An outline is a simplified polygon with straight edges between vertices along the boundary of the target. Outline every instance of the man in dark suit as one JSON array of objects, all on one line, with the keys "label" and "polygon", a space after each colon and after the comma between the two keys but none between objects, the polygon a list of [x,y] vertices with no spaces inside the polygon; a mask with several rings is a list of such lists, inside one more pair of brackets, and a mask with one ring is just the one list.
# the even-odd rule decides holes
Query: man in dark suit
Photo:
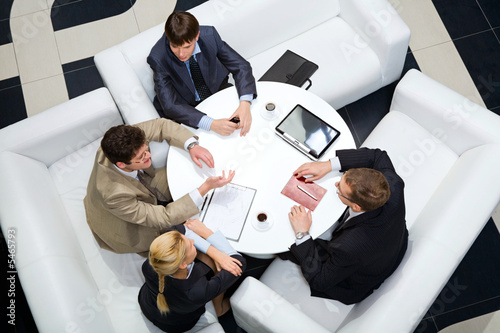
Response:
[{"label": "man in dark suit", "polygon": [[[252,119],[250,111],[251,102],[257,95],[255,82],[250,64],[221,39],[215,28],[210,26],[201,26],[193,15],[187,12],[173,12],[166,21],[165,28],[165,33],[153,47],[147,60],[154,73],[155,90],[156,94],[154,104],[160,115],[195,128],[201,128],[207,130],[212,130],[221,135],[229,135],[235,130],[241,128],[241,136],[245,135],[250,129]],[[229,72],[233,75],[240,102],[239,106],[229,118],[213,119],[195,108],[197,104],[212,94],[229,86],[228,81]],[[234,117],[239,118],[239,123],[229,121]],[[196,74],[201,71],[201,75]]]},{"label": "man in dark suit", "polygon": [[309,235],[309,230],[312,223],[311,211],[307,211],[303,206],[293,206],[288,217],[296,234],[296,243],[290,247],[290,251],[280,255],[281,258],[290,260],[301,266],[301,270],[310,287],[312,296],[334,299],[346,304],[353,304],[361,301],[371,294],[399,265],[406,251],[408,239],[408,233],[405,222],[404,182],[396,173],[391,161],[386,152],[378,149],[363,148],[355,150],[340,150],[336,152],[337,157],[325,162],[305,163],[294,172],[297,177],[309,176],[306,181],[313,181],[321,178],[332,170],[346,171],[340,180],[336,185],[338,197],[348,207],[334,227],[330,241],[319,239],[313,240]]}]

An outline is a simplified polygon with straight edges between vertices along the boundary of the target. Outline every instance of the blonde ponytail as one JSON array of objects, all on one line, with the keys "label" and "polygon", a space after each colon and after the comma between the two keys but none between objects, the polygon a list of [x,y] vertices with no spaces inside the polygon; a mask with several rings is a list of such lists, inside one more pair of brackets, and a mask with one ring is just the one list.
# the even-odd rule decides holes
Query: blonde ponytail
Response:
[{"label": "blonde ponytail", "polygon": [[157,306],[160,311],[162,315],[164,315],[169,312],[169,308],[164,295],[163,293],[164,291],[164,282],[165,276],[159,274],[159,292],[157,296]]},{"label": "blonde ponytail", "polygon": [[170,231],[159,236],[153,241],[150,247],[149,258],[150,264],[158,275],[159,281],[159,292],[157,296],[157,306],[163,316],[170,311],[164,295],[165,291],[165,277],[174,274],[178,271],[179,267],[186,258],[186,243],[180,232],[176,231]]}]

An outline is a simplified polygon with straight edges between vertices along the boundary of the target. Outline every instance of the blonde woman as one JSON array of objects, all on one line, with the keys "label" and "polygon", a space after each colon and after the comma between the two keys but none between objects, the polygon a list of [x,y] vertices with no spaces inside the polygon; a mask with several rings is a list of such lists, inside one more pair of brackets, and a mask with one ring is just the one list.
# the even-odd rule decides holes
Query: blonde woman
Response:
[{"label": "blonde woman", "polygon": [[176,226],[169,231],[157,237],[150,246],[149,259],[143,264],[142,269],[145,279],[145,283],[140,290],[138,299],[143,313],[154,325],[167,332],[185,332],[195,327],[199,328],[217,320],[206,312],[205,305],[212,300],[217,316],[221,316],[230,309],[229,299],[224,299],[224,293],[239,277],[246,266],[246,260],[232,248],[224,236],[219,231],[214,233],[198,220],[189,220],[184,225]]}]

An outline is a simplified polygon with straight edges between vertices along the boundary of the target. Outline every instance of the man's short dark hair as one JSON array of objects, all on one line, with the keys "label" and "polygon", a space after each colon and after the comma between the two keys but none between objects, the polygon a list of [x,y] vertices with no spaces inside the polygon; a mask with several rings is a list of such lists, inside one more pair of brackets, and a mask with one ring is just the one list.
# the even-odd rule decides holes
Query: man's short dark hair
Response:
[{"label": "man's short dark hair", "polygon": [[346,183],[351,189],[350,199],[359,205],[363,211],[372,211],[384,205],[390,197],[390,187],[388,182],[384,175],[379,171],[368,168],[356,168],[354,169],[350,169],[346,171],[343,177]]},{"label": "man's short dark hair", "polygon": [[167,38],[172,45],[177,46],[181,46],[186,43],[190,43],[192,41],[197,37],[199,30],[199,24],[196,18],[190,13],[186,12],[176,11],[171,14],[168,18],[165,25],[165,33]]},{"label": "man's short dark hair", "polygon": [[101,148],[104,154],[111,162],[115,164],[118,162],[129,164],[143,145],[146,143],[146,137],[144,131],[138,127],[127,125],[119,125],[109,129],[105,134],[101,142]]}]

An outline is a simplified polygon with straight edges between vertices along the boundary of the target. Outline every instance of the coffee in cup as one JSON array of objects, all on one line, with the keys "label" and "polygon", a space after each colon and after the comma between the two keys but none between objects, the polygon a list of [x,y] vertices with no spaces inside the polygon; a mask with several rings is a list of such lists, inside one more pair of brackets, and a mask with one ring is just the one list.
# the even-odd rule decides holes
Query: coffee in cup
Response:
[{"label": "coffee in cup", "polygon": [[265,107],[266,110],[270,112],[273,112],[274,111],[276,107],[275,107],[274,103],[267,103]]},{"label": "coffee in cup", "polygon": [[259,213],[257,216],[257,220],[260,222],[266,222],[267,220],[267,215],[264,213]]}]

